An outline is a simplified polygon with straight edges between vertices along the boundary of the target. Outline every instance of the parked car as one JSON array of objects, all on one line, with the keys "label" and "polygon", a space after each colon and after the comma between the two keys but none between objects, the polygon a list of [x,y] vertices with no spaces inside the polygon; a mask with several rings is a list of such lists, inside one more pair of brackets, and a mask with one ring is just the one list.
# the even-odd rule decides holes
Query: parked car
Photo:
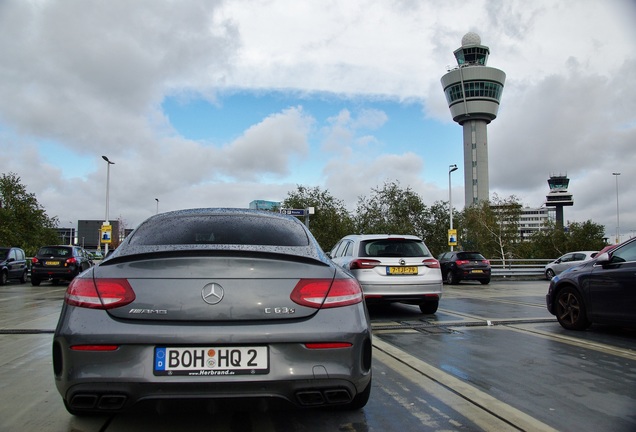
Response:
[{"label": "parked car", "polygon": [[444,281],[449,284],[456,284],[463,280],[474,280],[478,281],[482,284],[489,284],[491,277],[491,264],[483,255],[478,252],[462,251],[449,251],[438,256],[442,274]]},{"label": "parked car", "polygon": [[362,291],[356,279],[329,260],[305,225],[294,217],[269,212],[233,209],[192,209],[154,215],[135,229],[109,257],[74,280],[68,287],[53,340],[53,367],[56,386],[71,414],[110,413],[128,410],[138,402],[165,404],[172,400],[205,401],[210,409],[237,400],[277,400],[303,407],[332,406],[356,410],[367,403],[371,389],[371,329]]},{"label": "parked car", "polygon": [[4,285],[11,279],[17,280],[22,284],[26,283],[28,270],[25,252],[21,248],[13,247],[0,247],[0,285]]},{"label": "parked car", "polygon": [[31,272],[31,282],[33,286],[39,286],[42,281],[51,279],[55,285],[63,280],[66,281],[71,281],[82,272],[93,266],[93,263],[84,249],[78,246],[64,245],[51,245],[41,247],[32,259]]},{"label": "parked car", "polygon": [[418,305],[422,313],[431,314],[436,313],[442,294],[442,279],[438,262],[431,254],[424,242],[418,236],[406,235],[364,234],[366,235],[348,235],[341,239],[328,254],[334,262],[352,273],[361,284],[367,303],[388,302],[400,302]]},{"label": "parked car", "polygon": [[597,255],[598,251],[578,251],[565,254],[545,266],[545,271],[544,271],[546,279],[549,280],[556,275],[571,267],[577,266],[592,259]]},{"label": "parked car", "polygon": [[594,323],[627,326],[636,326],[636,238],[632,238],[608,252],[601,253],[591,260],[565,271],[551,279],[546,299],[547,308],[565,329],[584,330]]},{"label": "parked car", "polygon": [[96,261],[102,260],[104,257],[102,251],[98,249],[87,249],[86,251],[88,254],[91,260]]}]

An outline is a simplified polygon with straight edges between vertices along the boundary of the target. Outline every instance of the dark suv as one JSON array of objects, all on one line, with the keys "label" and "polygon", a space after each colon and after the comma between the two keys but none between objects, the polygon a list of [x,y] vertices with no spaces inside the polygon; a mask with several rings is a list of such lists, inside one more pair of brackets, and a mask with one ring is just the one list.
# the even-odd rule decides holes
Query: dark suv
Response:
[{"label": "dark suv", "polygon": [[33,286],[39,286],[41,281],[51,279],[55,285],[61,280],[71,281],[81,272],[91,267],[93,263],[85,250],[78,246],[60,245],[54,246],[45,246],[40,248],[35,257],[32,258],[31,277],[31,282]]},{"label": "dark suv", "polygon": [[0,285],[5,285],[9,279],[17,279],[21,283],[26,283],[27,275],[27,265],[25,253],[22,249],[15,247],[0,247]]},{"label": "dark suv", "polygon": [[491,266],[489,261],[478,252],[456,251],[451,251],[440,255],[438,259],[440,263],[441,271],[445,282],[449,284],[456,284],[463,280],[477,280],[482,284],[489,284],[491,277]]}]

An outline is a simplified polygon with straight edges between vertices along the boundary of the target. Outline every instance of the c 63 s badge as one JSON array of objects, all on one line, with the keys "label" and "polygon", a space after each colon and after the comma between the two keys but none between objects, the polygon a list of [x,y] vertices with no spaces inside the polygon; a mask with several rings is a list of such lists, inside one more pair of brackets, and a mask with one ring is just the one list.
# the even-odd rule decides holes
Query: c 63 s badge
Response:
[{"label": "c 63 s badge", "polygon": [[264,309],[265,314],[292,314],[296,313],[294,308],[282,307],[269,307]]}]

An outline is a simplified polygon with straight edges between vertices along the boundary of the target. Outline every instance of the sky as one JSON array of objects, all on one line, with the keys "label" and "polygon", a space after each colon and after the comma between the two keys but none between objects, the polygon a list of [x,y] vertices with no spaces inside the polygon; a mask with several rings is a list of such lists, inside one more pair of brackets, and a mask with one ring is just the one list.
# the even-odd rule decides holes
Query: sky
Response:
[{"label": "sky", "polygon": [[[157,212],[200,207],[247,207],[252,200],[282,201],[300,185],[325,190],[354,211],[358,200],[391,181],[417,192],[428,206],[449,199],[449,165],[457,164],[460,169],[450,176],[453,206],[460,211],[464,204],[462,127],[453,122],[439,79],[456,63],[453,53],[467,32],[476,32],[490,49],[489,66],[503,70],[507,76],[498,116],[488,127],[490,194],[505,198],[513,195],[526,207],[544,205],[550,175],[568,175],[575,205],[564,209],[565,222],[593,221],[605,226],[608,237],[613,237],[619,224],[623,240],[636,233],[636,0],[355,0],[347,1],[315,0],[109,0],[0,0],[0,174],[15,173],[60,227],[76,226],[78,220],[105,219],[107,179],[109,194],[108,217],[132,228]],[[102,155],[114,163],[108,169]]]}]

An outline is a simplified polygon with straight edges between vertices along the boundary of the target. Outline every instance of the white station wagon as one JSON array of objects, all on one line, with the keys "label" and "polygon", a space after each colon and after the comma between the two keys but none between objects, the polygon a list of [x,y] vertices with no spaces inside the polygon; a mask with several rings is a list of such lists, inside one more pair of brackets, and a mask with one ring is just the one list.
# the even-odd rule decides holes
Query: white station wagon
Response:
[{"label": "white station wagon", "polygon": [[363,289],[367,304],[377,302],[399,302],[418,305],[422,313],[431,314],[436,313],[442,294],[442,277],[439,262],[432,255],[422,240],[418,236],[408,235],[366,234],[362,235],[349,235],[341,239],[328,254],[335,263],[350,271],[358,280]]}]

